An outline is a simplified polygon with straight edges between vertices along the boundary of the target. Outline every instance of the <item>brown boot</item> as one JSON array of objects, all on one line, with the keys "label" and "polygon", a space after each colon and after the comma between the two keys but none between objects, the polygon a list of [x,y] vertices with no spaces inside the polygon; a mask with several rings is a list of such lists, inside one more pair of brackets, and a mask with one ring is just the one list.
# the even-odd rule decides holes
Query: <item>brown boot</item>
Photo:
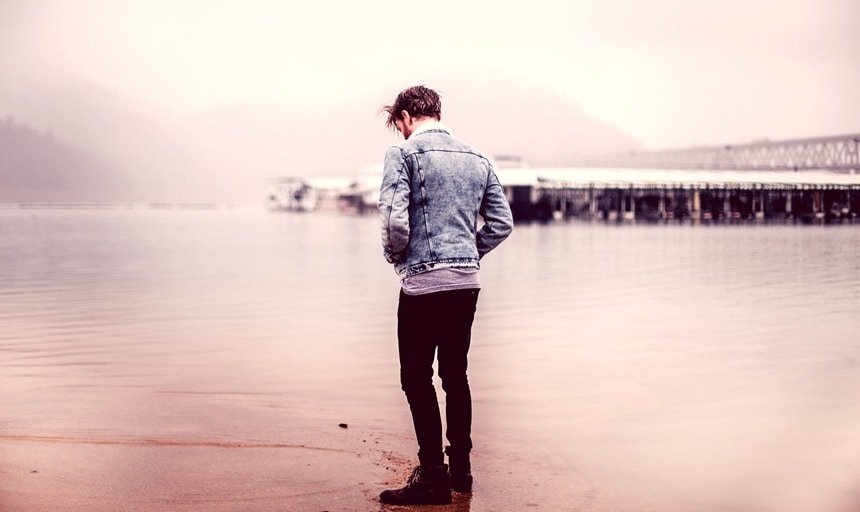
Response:
[{"label": "brown boot", "polygon": [[472,491],[473,478],[471,473],[470,456],[468,452],[459,452],[449,449],[452,447],[446,447],[445,451],[448,456],[450,470],[449,475],[450,486],[454,491],[467,493]]},{"label": "brown boot", "polygon": [[448,468],[445,464],[437,466],[416,466],[406,484],[403,488],[383,491],[380,495],[380,502],[388,504],[408,505],[439,504],[451,504],[451,488],[448,481]]}]

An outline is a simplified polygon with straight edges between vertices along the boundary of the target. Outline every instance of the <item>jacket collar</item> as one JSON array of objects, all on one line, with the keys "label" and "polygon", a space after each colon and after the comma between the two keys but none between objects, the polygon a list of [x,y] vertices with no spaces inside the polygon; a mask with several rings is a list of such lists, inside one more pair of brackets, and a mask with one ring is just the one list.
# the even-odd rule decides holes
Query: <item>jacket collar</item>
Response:
[{"label": "jacket collar", "polygon": [[445,125],[439,121],[431,120],[425,122],[418,127],[413,132],[410,137],[424,132],[433,130],[436,131],[442,131],[452,135],[451,130]]}]

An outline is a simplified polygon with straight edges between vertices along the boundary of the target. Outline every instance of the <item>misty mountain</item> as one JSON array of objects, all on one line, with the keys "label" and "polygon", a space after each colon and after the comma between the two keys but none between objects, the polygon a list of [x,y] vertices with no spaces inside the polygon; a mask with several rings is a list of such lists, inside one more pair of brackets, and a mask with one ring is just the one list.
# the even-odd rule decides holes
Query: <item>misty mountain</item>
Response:
[{"label": "misty mountain", "polygon": [[[181,111],[92,86],[74,86],[32,91],[6,100],[13,114],[43,129],[48,129],[70,144],[113,163],[128,173],[136,200],[196,200],[255,201],[264,196],[270,179],[279,176],[352,176],[364,165],[380,163],[386,147],[399,139],[384,128],[384,116],[376,113],[383,104],[391,102],[399,89],[360,93],[336,103],[319,104],[297,98],[294,106],[235,105],[224,107]],[[623,132],[598,121],[581,111],[575,103],[555,92],[500,81],[474,78],[453,80],[440,87],[443,98],[443,121],[460,137],[487,154],[521,155],[532,164],[560,164],[583,155],[640,149],[641,145]]]},{"label": "misty mountain", "polygon": [[443,121],[449,123],[455,134],[489,154],[519,155],[532,165],[562,165],[584,156],[616,153],[642,149],[641,143],[622,131],[598,120],[584,112],[574,101],[551,89],[529,87],[515,82],[471,80],[457,83],[451,89],[443,89]]},{"label": "misty mountain", "polygon": [[40,132],[25,125],[15,123],[10,116],[0,122],[0,201],[9,202],[52,201],[96,201],[115,200],[126,195],[126,182],[116,169],[95,156],[74,148],[55,139],[51,132]]}]

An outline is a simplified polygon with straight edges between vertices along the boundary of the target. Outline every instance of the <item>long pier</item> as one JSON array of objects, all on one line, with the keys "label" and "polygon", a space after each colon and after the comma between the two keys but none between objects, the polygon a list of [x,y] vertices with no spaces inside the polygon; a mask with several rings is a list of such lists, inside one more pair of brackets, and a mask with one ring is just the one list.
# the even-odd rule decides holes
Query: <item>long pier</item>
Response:
[{"label": "long pier", "polygon": [[774,219],[812,221],[819,219],[826,221],[853,219],[860,215],[860,174],[840,173],[829,171],[744,171],[618,169],[570,168],[510,168],[496,170],[517,220],[545,220],[571,218],[603,219],[608,221],[685,219],[708,220]]},{"label": "long pier", "polygon": [[632,220],[691,219],[695,220],[786,219],[808,221],[852,220],[860,215],[860,133],[838,136],[748,143],[658,151],[638,151],[581,159],[564,168],[529,168],[516,159],[514,167],[500,159],[497,171],[517,220],[543,220],[575,217],[611,220]]}]

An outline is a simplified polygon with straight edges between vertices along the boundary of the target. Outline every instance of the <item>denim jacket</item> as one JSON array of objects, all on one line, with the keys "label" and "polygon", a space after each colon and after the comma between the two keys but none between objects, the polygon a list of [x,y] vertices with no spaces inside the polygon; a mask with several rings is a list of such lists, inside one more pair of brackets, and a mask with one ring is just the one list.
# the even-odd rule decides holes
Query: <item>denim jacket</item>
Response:
[{"label": "denim jacket", "polygon": [[[474,149],[452,136],[449,130],[441,123],[429,121],[422,125],[406,140],[388,149],[384,161],[384,172],[379,201],[382,226],[381,232],[384,256],[402,278],[428,271],[455,267],[478,268],[480,259],[504,240],[513,229],[512,214],[502,188],[490,162]],[[484,225],[478,230],[478,214],[483,218]]]}]

